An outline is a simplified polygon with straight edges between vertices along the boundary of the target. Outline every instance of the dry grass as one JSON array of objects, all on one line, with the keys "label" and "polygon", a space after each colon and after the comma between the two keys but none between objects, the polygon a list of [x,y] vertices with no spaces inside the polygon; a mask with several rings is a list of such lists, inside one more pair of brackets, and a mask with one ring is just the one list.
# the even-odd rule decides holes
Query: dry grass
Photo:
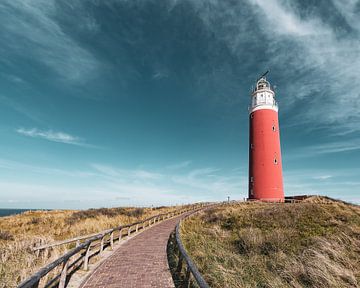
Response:
[{"label": "dry grass", "polygon": [[331,200],[315,197],[302,203],[290,204],[245,203],[211,209],[185,222],[182,227],[182,238],[187,250],[195,261],[211,287],[360,287],[360,208]]},{"label": "dry grass", "polygon": [[31,250],[32,247],[56,241],[97,232],[120,225],[127,224],[175,209],[175,207],[160,207],[156,208],[129,208],[93,209],[81,211],[29,211],[19,215],[4,217],[0,217],[0,288],[11,287],[16,287],[17,284],[46,264],[57,258],[74,245],[57,247],[41,254],[41,257],[36,257],[35,253]]}]

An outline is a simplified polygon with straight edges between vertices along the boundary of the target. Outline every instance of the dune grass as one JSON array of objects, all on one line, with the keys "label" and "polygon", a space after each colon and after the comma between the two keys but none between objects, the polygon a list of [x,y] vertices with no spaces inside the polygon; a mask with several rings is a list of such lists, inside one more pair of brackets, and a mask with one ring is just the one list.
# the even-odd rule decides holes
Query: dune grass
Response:
[{"label": "dune grass", "polygon": [[316,197],[300,203],[290,204],[242,203],[210,209],[184,222],[181,231],[183,243],[211,287],[360,287],[360,208],[352,205],[323,198]]},{"label": "dune grass", "polygon": [[18,215],[4,217],[0,217],[0,288],[10,287],[14,287],[41,267],[62,255],[67,249],[72,248],[75,244],[64,245],[51,249],[37,257],[31,248],[37,246],[61,240],[94,233],[117,226],[131,223],[159,214],[168,212],[180,207],[159,207],[157,208],[106,208],[75,211],[28,211]]}]

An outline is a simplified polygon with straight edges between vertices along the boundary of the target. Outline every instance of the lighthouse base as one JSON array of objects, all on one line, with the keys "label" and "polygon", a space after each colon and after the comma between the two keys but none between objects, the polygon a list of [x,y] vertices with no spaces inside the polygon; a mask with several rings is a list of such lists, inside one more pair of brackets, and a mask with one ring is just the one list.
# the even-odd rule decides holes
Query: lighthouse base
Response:
[{"label": "lighthouse base", "polygon": [[247,201],[254,202],[272,202],[281,203],[285,202],[285,199],[283,198],[262,198],[258,199],[252,198],[247,198]]}]

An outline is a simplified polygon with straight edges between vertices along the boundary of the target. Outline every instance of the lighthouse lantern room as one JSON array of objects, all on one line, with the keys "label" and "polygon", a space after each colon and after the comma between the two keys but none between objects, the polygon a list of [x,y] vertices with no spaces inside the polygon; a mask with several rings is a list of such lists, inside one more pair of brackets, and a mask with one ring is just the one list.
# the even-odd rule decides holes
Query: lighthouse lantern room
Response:
[{"label": "lighthouse lantern room", "polygon": [[278,106],[275,97],[275,93],[270,84],[266,79],[267,72],[257,80],[256,86],[253,90],[251,96],[251,104],[249,108],[249,120],[250,124],[249,147],[249,199],[254,200],[284,202],[284,198],[281,155],[280,138],[280,133],[278,117]]}]

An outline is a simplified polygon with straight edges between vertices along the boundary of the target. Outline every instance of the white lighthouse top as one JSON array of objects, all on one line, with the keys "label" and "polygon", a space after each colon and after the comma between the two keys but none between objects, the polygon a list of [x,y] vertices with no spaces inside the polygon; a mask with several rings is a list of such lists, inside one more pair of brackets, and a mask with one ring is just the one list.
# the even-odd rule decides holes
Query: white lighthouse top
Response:
[{"label": "white lighthouse top", "polygon": [[255,87],[252,92],[251,99],[251,104],[249,108],[249,113],[251,113],[257,110],[264,109],[271,109],[277,112],[278,112],[278,106],[275,97],[275,93],[271,87],[270,83],[266,80],[265,76],[262,76],[257,82]]}]

